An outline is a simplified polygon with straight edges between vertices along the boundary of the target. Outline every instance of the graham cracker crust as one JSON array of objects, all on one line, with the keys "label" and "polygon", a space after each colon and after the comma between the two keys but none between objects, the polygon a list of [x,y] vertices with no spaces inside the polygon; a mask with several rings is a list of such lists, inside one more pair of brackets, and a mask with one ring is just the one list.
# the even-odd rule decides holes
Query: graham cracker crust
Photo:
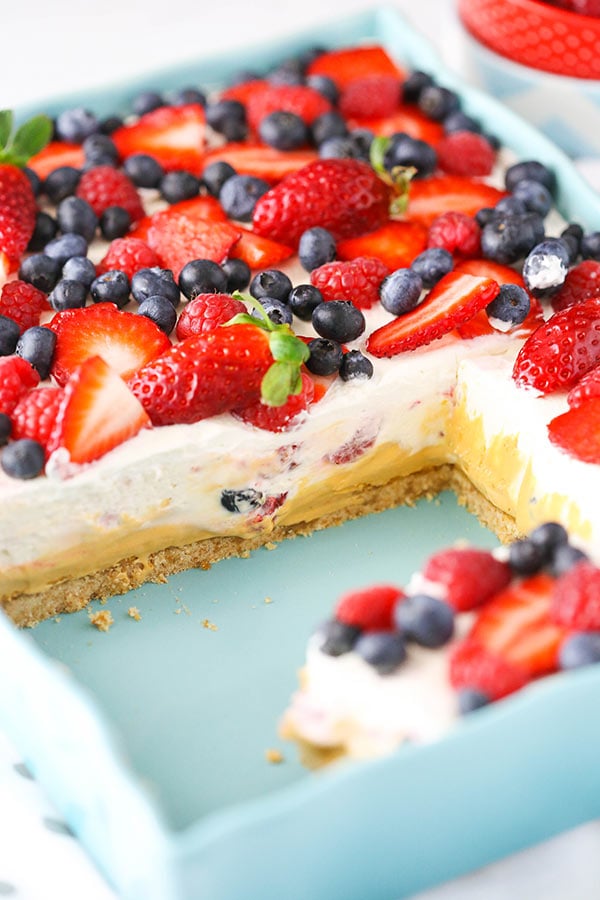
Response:
[{"label": "graham cracker crust", "polygon": [[513,520],[506,514],[495,508],[471,483],[459,469],[447,464],[397,478],[383,486],[363,485],[354,492],[350,501],[334,512],[294,526],[276,526],[269,533],[259,533],[247,538],[226,536],[208,538],[178,547],[169,547],[143,558],[131,557],[103,570],[81,577],[56,583],[37,593],[22,593],[3,599],[0,603],[11,619],[20,627],[30,627],[47,618],[82,609],[92,600],[103,600],[129,591],[147,582],[165,582],[168,576],[191,568],[208,569],[213,563],[228,557],[243,556],[269,542],[275,542],[331,527],[355,518],[401,505],[412,505],[421,498],[431,499],[442,491],[449,489],[455,492],[459,502],[472,512],[503,541],[514,539],[517,533]]}]

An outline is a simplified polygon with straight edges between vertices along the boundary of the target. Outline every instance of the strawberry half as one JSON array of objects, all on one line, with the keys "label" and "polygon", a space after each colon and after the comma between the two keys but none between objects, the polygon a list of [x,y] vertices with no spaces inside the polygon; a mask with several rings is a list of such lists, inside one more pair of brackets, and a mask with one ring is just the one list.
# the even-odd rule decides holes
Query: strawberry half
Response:
[{"label": "strawberry half", "polygon": [[197,259],[208,259],[221,264],[241,236],[241,230],[228,221],[211,221],[200,217],[196,211],[181,211],[175,207],[153,214],[147,229],[146,242],[156,253],[163,267],[173,270],[174,278],[178,279],[180,271],[189,261]]},{"label": "strawberry half", "polygon": [[53,141],[28,160],[28,166],[43,180],[57,168],[65,166],[81,169],[85,162],[85,154],[81,145],[62,141]]},{"label": "strawberry half", "polygon": [[121,157],[126,158],[135,153],[144,153],[153,156],[167,171],[182,169],[199,176],[204,166],[205,116],[203,106],[193,103],[175,107],[167,106],[156,109],[141,116],[137,122],[123,126],[115,131],[112,136]]},{"label": "strawberry half", "polygon": [[290,174],[297,171],[318,158],[316,151],[309,149],[302,149],[287,151],[283,151],[260,144],[247,144],[241,143],[229,143],[207,152],[204,157],[204,167],[215,161],[224,161],[230,164],[238,174],[258,177],[270,183],[275,183]]},{"label": "strawberry half", "polygon": [[451,175],[435,175],[428,178],[412,180],[410,188],[407,218],[420,221],[429,226],[437,216],[450,211],[460,212],[473,217],[482,207],[494,207],[506,193],[482,182],[465,176]]},{"label": "strawberry half", "polygon": [[444,600],[458,612],[469,611],[481,606],[510,583],[512,574],[508,564],[496,559],[490,551],[471,547],[452,547],[433,554],[428,559],[422,570],[423,578],[444,587]]},{"label": "strawberry half", "polygon": [[[470,259],[458,262],[454,268],[455,272],[493,278],[499,285],[513,284],[526,288],[521,273],[509,267],[493,261],[484,259]],[[511,330],[511,336],[526,337],[531,334],[544,322],[543,309],[538,299],[529,294],[530,302],[530,311],[523,322]],[[467,339],[489,334],[498,334],[497,330],[492,325],[486,313],[484,309],[463,325],[458,327],[457,331],[463,339]]]},{"label": "strawberry half", "polygon": [[548,425],[548,435],[551,443],[575,458],[588,463],[596,464],[600,463],[600,398],[586,400],[579,405],[552,419]]},{"label": "strawberry half", "polygon": [[121,377],[100,356],[94,356],[82,363],[73,373],[67,382],[48,444],[49,454],[61,448],[66,448],[72,463],[82,464],[94,461],[150,425],[149,418],[138,400],[134,397]]},{"label": "strawberry half", "polygon": [[246,98],[246,113],[249,126],[257,132],[263,119],[273,112],[278,111],[290,112],[300,117],[308,126],[319,116],[331,110],[331,104],[320,92],[306,85],[283,85],[264,82],[262,88],[254,91]]},{"label": "strawberry half", "polygon": [[375,75],[392,75],[403,79],[405,75],[404,71],[397,66],[381,45],[374,44],[327,51],[319,55],[309,64],[308,71],[309,75],[319,74],[328,76],[335,82],[338,88],[342,88],[358,78]]},{"label": "strawberry half", "polygon": [[389,357],[408,350],[413,350],[443,336],[466,322],[487,306],[499,292],[499,286],[494,279],[466,274],[451,272],[440,280],[423,301],[413,310],[395,319],[373,332],[368,338],[367,348],[375,357]]},{"label": "strawberry half", "polygon": [[93,356],[100,356],[120,375],[127,378],[143,365],[166,351],[171,345],[170,340],[158,326],[146,317],[118,310],[113,303],[99,303],[89,307],[67,310],[56,314],[48,326],[57,334],[57,340],[51,373],[58,384],[64,385],[78,366]]},{"label": "strawberry half", "polygon": [[262,269],[275,267],[294,254],[293,248],[279,242],[260,236],[249,230],[240,226],[240,237],[230,250],[229,257],[244,260],[252,269]]},{"label": "strawberry half", "polygon": [[435,147],[444,135],[444,130],[441,124],[430,119],[417,109],[409,107],[401,107],[391,114],[383,117],[371,117],[358,120],[349,119],[348,124],[349,129],[358,127],[365,128],[377,136],[388,137],[401,132],[408,134],[412,138],[422,140]]},{"label": "strawberry half", "polygon": [[426,248],[427,240],[427,230],[425,226],[417,222],[390,220],[378,228],[364,235],[339,241],[337,245],[337,257],[342,260],[347,260],[362,256],[379,258],[391,272],[398,268],[408,267],[416,257]]}]

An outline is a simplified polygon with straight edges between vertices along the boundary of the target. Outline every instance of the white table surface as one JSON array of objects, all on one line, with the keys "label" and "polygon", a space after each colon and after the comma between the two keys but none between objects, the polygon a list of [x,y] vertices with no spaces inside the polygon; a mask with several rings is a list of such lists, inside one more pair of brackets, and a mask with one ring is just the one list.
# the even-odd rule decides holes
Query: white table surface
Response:
[{"label": "white table surface", "polygon": [[[0,107],[7,108],[75,88],[83,89],[201,54],[237,48],[322,22],[332,19],[366,8],[364,0],[301,0],[280,0],[276,5],[270,0],[223,0],[207,13],[208,4],[192,0],[146,0],[142,3],[117,0],[31,0],[26,4],[4,5],[2,20],[2,84],[0,90]],[[114,895],[47,800],[42,789],[26,773],[13,746],[0,733],[0,896],[23,900],[114,900]],[[600,823],[593,823],[420,896],[418,900],[532,900],[596,900],[600,893]],[[396,0],[395,6],[437,45],[446,62],[467,77],[474,77],[464,57],[461,33],[450,0]],[[580,161],[583,174],[600,187],[599,170],[595,160]]]}]

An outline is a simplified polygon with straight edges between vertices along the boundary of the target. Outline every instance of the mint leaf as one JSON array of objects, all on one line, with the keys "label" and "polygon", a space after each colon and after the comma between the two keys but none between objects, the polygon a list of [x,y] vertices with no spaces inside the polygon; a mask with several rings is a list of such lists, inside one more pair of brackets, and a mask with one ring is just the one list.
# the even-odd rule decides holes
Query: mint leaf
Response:
[{"label": "mint leaf", "polygon": [[302,382],[299,368],[289,363],[281,362],[275,362],[267,371],[261,382],[261,399],[266,405],[274,407],[282,406],[290,395],[295,395],[301,392]]},{"label": "mint leaf", "polygon": [[0,149],[4,149],[8,143],[13,126],[13,114],[11,110],[0,110]]},{"label": "mint leaf", "polygon": [[52,134],[52,123],[48,116],[42,115],[38,115],[26,122],[16,130],[8,149],[17,157],[27,160],[40,151],[49,141]]},{"label": "mint leaf", "polygon": [[290,363],[298,366],[309,358],[310,352],[306,344],[295,336],[291,331],[285,330],[272,332],[269,339],[270,348],[273,358],[277,361]]}]

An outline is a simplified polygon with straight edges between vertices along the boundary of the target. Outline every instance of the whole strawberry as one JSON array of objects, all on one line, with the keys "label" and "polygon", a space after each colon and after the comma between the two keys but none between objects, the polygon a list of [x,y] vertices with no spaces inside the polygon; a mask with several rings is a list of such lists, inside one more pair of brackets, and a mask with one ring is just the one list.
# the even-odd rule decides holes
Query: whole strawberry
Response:
[{"label": "whole strawberry", "polygon": [[390,203],[390,189],[366,162],[350,159],[319,159],[288,176],[262,196],[256,204],[253,215],[253,228],[259,235],[296,246],[302,233],[309,228],[318,226],[328,229],[336,239],[354,237],[375,229],[387,222]]}]

